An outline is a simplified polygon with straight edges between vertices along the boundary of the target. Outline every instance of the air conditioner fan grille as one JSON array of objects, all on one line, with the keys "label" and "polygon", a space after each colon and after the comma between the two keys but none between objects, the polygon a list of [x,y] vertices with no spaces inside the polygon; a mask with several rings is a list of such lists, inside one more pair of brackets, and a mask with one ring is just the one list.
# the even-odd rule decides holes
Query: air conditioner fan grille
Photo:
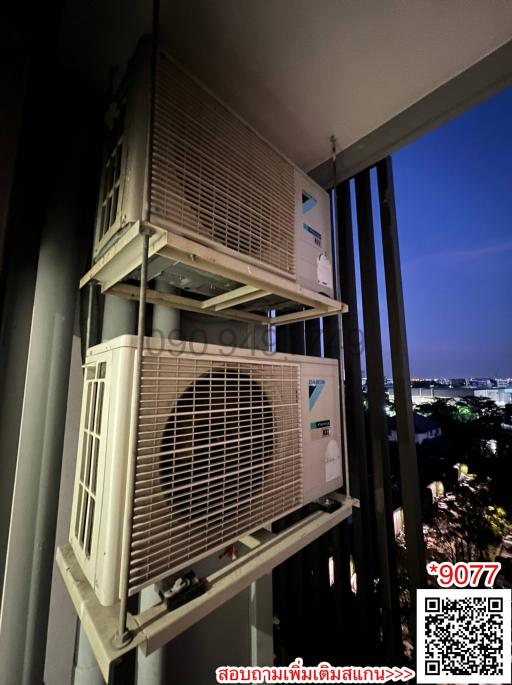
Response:
[{"label": "air conditioner fan grille", "polygon": [[302,499],[302,464],[298,366],[291,364],[226,361],[187,358],[165,359],[146,356],[143,363],[133,526],[130,556],[130,594],[231,543],[244,534],[300,506]]},{"label": "air conditioner fan grille", "polygon": [[238,118],[162,54],[159,64],[156,91],[152,147],[150,209],[153,221],[166,220],[273,267],[295,276],[295,192],[293,167]]}]

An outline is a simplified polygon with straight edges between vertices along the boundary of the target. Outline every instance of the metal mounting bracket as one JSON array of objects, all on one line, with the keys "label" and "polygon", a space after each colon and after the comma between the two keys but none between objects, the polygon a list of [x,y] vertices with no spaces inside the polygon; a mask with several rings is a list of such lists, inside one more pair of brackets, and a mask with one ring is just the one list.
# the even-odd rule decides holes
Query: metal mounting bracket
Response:
[{"label": "metal mounting bracket", "polygon": [[83,627],[89,640],[104,679],[108,681],[111,665],[125,654],[138,647],[147,656],[180,634],[247,587],[317,538],[350,516],[352,511],[352,500],[335,493],[331,496],[341,502],[341,506],[331,513],[317,511],[276,535],[263,528],[239,540],[239,557],[206,578],[206,591],[183,605],[169,612],[165,600],[137,615],[128,614],[127,627],[131,635],[131,642],[117,648],[112,641],[118,627],[119,602],[109,607],[102,606],[84,575],[69,543],[57,548],[56,561]]}]

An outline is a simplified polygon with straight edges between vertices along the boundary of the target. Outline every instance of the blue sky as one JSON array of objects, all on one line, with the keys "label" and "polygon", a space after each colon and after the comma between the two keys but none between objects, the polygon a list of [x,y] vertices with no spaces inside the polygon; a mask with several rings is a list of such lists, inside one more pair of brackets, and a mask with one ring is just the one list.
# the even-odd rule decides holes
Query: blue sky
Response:
[{"label": "blue sky", "polygon": [[508,89],[393,154],[393,163],[411,369],[411,374],[417,376],[467,376],[512,375],[512,89]]}]

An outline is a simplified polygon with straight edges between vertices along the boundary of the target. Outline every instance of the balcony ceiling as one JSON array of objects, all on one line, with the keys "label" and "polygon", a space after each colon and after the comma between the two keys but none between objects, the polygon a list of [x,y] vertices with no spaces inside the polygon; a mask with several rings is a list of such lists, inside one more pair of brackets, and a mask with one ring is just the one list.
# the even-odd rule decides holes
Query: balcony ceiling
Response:
[{"label": "balcony ceiling", "polygon": [[[175,56],[294,162],[308,171],[329,157],[329,135],[335,134],[340,148],[348,148],[512,39],[512,3],[505,0],[302,0],[161,0],[161,36]],[[138,33],[149,30],[148,0],[107,0],[91,2],[70,0],[66,21],[82,31],[64,37],[63,49],[76,64],[97,79],[105,79],[107,68],[132,49]],[[97,38],[91,41],[93,29]]]}]

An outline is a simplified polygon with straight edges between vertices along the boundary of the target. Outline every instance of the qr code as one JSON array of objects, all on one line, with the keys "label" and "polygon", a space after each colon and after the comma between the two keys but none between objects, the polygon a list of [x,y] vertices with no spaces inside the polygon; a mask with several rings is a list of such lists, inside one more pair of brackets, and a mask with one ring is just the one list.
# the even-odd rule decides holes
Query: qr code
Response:
[{"label": "qr code", "polygon": [[424,589],[417,592],[417,683],[493,683],[506,684],[511,682],[511,590],[477,589]]}]

